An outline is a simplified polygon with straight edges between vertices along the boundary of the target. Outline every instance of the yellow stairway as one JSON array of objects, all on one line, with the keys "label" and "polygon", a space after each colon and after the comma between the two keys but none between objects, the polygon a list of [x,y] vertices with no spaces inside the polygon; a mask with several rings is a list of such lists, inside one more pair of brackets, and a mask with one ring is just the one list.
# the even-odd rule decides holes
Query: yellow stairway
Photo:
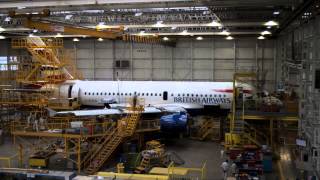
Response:
[{"label": "yellow stairway", "polygon": [[143,157],[142,161],[141,161],[139,166],[137,166],[134,172],[135,174],[139,174],[143,173],[148,166],[149,166],[150,162],[150,157],[148,156],[144,157]]},{"label": "yellow stairway", "polygon": [[123,132],[120,128],[115,128],[110,132],[106,135],[102,137],[98,144],[98,148],[96,148],[91,152],[88,153],[88,156],[86,156],[83,162],[84,172],[88,174],[93,174],[97,172],[110,157],[115,150],[125,137],[132,136],[134,133],[143,108],[140,107],[136,109],[129,112],[131,113],[126,117],[120,120],[120,121],[124,121],[127,123],[125,128]]}]

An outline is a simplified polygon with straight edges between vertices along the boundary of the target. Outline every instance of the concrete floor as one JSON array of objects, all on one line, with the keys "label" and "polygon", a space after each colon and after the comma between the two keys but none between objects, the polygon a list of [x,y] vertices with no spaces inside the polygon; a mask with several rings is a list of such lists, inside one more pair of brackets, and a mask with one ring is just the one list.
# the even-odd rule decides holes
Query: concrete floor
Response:
[{"label": "concrete floor", "polygon": [[202,167],[203,163],[206,162],[207,164],[207,179],[209,180],[218,179],[222,179],[222,171],[220,167],[220,165],[224,159],[221,159],[220,150],[221,152],[222,147],[220,144],[213,142],[207,141],[209,142],[191,140],[187,139],[176,139],[171,142],[167,143],[166,144],[166,150],[176,152],[186,163],[182,166],[185,167],[191,167],[198,168]]},{"label": "concrete floor", "polygon": [[[205,161],[207,165],[207,180],[222,180],[222,172],[220,167],[221,163],[227,158],[221,158],[220,152],[223,147],[218,143],[210,141],[200,141],[187,139],[183,138],[183,139],[176,138],[165,141],[165,147],[166,151],[173,151],[177,153],[185,162],[184,167],[197,168],[201,168]],[[290,154],[286,148],[280,150],[280,156],[282,156],[280,163],[281,164],[284,177],[290,180],[295,180],[295,177],[297,177],[297,172],[292,163],[291,157],[286,157]],[[18,152],[18,145],[13,145],[11,139],[7,138],[6,139],[3,144],[0,145],[0,156],[12,156]],[[278,170],[275,162],[273,166],[274,171],[270,174],[266,174],[263,179],[271,179],[275,180],[279,179],[277,174]],[[12,167],[17,167],[18,163],[17,157],[12,163]],[[6,166],[5,162],[0,160],[0,167]],[[24,165],[28,164],[25,158]]]}]

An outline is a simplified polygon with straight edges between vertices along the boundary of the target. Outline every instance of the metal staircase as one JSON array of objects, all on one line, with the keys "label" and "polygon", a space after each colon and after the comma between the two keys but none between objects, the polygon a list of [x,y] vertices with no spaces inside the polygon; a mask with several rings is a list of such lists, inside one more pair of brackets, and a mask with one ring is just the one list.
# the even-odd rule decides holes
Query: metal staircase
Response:
[{"label": "metal staircase", "polygon": [[139,174],[143,173],[146,169],[147,168],[149,167],[150,161],[151,160],[149,156],[145,156],[145,158],[144,156],[142,160],[139,165],[139,167],[138,165],[134,171],[135,174]]},{"label": "metal staircase", "polygon": [[27,38],[13,39],[11,43],[13,48],[20,49],[18,48],[23,48],[27,49],[32,56],[32,61],[25,62],[20,60],[18,64],[19,66],[16,80],[21,83],[28,84],[38,85],[59,83],[69,79],[74,79],[74,76],[71,75],[66,68],[66,56],[64,56],[62,52],[63,44],[63,40],[58,38],[48,39],[43,39],[39,37],[29,37]]},{"label": "metal staircase", "polygon": [[110,157],[112,154],[123,140],[125,138],[133,135],[135,131],[138,121],[140,118],[141,113],[143,109],[142,107],[137,107],[139,108],[131,109],[131,110],[127,117],[124,118],[119,121],[120,123],[124,121],[126,122],[126,127],[124,128],[118,127],[117,129],[115,126],[111,127],[110,131],[98,141],[97,145],[98,147],[93,149],[92,151],[88,152],[88,155],[84,158],[83,162],[84,172],[88,174],[93,174],[97,172]]}]

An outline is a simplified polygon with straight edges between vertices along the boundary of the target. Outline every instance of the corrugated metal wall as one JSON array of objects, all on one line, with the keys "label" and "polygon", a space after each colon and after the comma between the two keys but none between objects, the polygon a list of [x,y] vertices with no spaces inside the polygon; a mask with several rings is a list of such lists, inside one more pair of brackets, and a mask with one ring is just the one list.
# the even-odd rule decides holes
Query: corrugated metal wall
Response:
[{"label": "corrugated metal wall", "polygon": [[[275,69],[274,41],[270,40],[264,41],[259,41],[254,38],[248,39],[239,39],[235,41],[230,41],[222,39],[206,39],[202,41],[198,41],[190,39],[183,39],[179,40],[175,48],[158,45],[131,43],[127,43],[119,41],[110,41],[106,40],[101,42],[91,39],[83,39],[79,42],[65,41],[66,48],[71,48],[75,50],[76,54],[76,61],[78,69],[81,70],[86,79],[95,80],[167,80],[200,81],[232,81],[232,76],[235,71],[254,70],[258,68],[260,72],[266,72],[266,87],[270,90],[274,89]],[[115,60],[126,60],[130,62],[129,68],[124,69],[114,68]]]}]

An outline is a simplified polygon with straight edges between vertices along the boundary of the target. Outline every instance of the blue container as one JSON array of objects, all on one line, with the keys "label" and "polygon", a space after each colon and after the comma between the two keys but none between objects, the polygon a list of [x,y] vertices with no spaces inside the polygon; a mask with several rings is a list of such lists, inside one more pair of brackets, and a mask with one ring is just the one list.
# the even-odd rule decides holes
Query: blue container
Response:
[{"label": "blue container", "polygon": [[163,115],[160,119],[161,130],[164,131],[182,131],[186,130],[188,117],[187,118],[187,114],[184,112],[179,112],[181,113],[176,113],[164,116]]}]

